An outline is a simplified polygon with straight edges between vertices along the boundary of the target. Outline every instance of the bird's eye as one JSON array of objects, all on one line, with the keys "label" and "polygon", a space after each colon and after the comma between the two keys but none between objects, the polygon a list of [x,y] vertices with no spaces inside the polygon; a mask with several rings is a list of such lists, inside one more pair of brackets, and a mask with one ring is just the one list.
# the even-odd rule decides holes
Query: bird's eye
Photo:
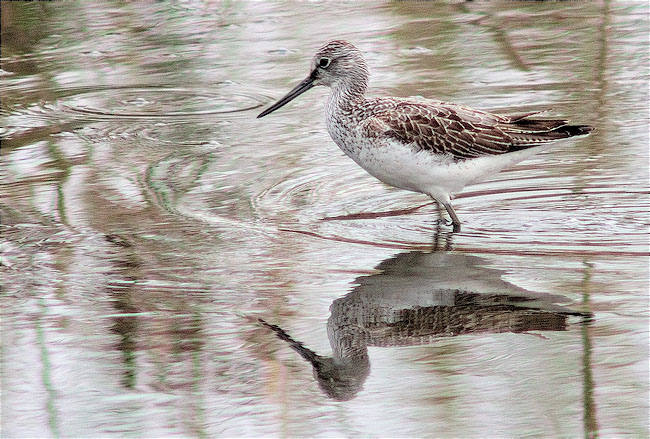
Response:
[{"label": "bird's eye", "polygon": [[322,59],[321,57],[318,63],[319,67],[323,68],[327,68],[330,64],[332,59],[324,57]]}]

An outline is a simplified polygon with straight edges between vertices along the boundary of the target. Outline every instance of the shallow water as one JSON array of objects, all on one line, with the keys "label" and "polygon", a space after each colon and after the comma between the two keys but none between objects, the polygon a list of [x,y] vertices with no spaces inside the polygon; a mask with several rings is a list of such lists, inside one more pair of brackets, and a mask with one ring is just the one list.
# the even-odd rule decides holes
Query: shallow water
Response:
[{"label": "shallow water", "polygon": [[[648,71],[648,7],[644,2],[396,3],[382,5],[178,2],[149,4],[2,2],[0,249],[2,280],[2,437],[186,436],[229,437],[281,436],[526,437],[646,437],[648,433]],[[422,95],[505,112],[540,111],[597,127],[589,137],[567,141],[460,193],[455,202],[464,230],[452,235],[426,197],[382,186],[342,154],[328,137],[323,120],[324,89],[313,90],[264,120],[254,116],[304,77],[313,51],[330,38],[352,39],[364,52],[371,67],[373,94]]]}]

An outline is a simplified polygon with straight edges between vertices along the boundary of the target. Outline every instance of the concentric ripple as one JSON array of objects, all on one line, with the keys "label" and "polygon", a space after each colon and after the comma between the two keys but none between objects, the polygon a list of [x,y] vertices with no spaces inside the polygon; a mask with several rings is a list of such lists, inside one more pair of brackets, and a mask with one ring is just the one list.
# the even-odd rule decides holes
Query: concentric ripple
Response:
[{"label": "concentric ripple", "polygon": [[[275,232],[275,229],[256,221],[250,209],[246,187],[234,185],[229,181],[234,173],[225,169],[230,165],[219,151],[199,153],[188,153],[174,152],[150,164],[145,173],[144,184],[152,202],[163,210],[180,217],[226,229],[251,231],[260,233]],[[248,169],[242,168],[238,172],[246,173]]]},{"label": "concentric ripple", "polygon": [[47,135],[53,132],[69,130],[95,122],[105,122],[114,124],[106,130],[114,134],[127,133],[134,129],[131,125],[120,128],[120,121],[129,121],[138,120],[140,124],[138,132],[149,132],[157,130],[163,124],[193,122],[209,119],[211,123],[216,123],[258,108],[269,101],[269,97],[248,90],[234,82],[227,81],[211,85],[207,88],[188,88],[153,86],[129,87],[83,87],[59,91],[57,100],[34,102],[24,105],[16,104],[3,108],[1,115],[3,128],[0,134],[5,139],[13,139],[32,134],[36,128]]},{"label": "concentric ripple", "polygon": [[[233,118],[241,117],[269,101],[268,97],[248,91],[234,82],[228,81],[211,85],[209,89],[152,86],[148,87],[80,88],[58,91],[59,98],[51,101],[33,102],[27,105],[9,104],[0,113],[2,124],[0,135],[10,148],[46,138],[52,134],[76,131],[79,136],[90,142],[120,139],[126,141],[135,137],[159,144],[189,145],[220,144],[218,133],[221,126],[229,124]],[[194,124],[191,128],[179,130],[178,125]]]},{"label": "concentric ripple", "polygon": [[103,120],[107,118],[150,119],[177,119],[242,112],[261,107],[268,100],[263,96],[245,92],[234,83],[226,82],[212,86],[209,91],[186,88],[142,87],[110,89],[80,93],[63,100],[59,103],[62,109],[70,113]]}]

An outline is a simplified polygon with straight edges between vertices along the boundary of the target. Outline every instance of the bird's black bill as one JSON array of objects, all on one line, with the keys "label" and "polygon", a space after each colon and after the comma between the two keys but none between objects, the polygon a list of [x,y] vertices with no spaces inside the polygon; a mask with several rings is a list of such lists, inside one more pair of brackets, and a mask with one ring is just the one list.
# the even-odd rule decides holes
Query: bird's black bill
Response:
[{"label": "bird's black bill", "polygon": [[256,118],[260,118],[280,108],[301,94],[305,92],[314,86],[314,81],[315,79],[313,74],[304,80],[288,93],[274,104],[259,114]]}]

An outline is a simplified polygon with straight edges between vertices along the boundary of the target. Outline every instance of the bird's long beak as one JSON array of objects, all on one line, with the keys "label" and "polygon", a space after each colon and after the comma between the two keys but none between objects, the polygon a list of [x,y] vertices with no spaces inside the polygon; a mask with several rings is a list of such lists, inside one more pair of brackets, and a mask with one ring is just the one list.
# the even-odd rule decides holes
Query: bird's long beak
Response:
[{"label": "bird's long beak", "polygon": [[258,115],[257,118],[263,117],[287,104],[289,102],[294,99],[301,94],[305,92],[311,88],[315,85],[315,69],[309,76],[283,97],[275,103],[265,110]]}]

